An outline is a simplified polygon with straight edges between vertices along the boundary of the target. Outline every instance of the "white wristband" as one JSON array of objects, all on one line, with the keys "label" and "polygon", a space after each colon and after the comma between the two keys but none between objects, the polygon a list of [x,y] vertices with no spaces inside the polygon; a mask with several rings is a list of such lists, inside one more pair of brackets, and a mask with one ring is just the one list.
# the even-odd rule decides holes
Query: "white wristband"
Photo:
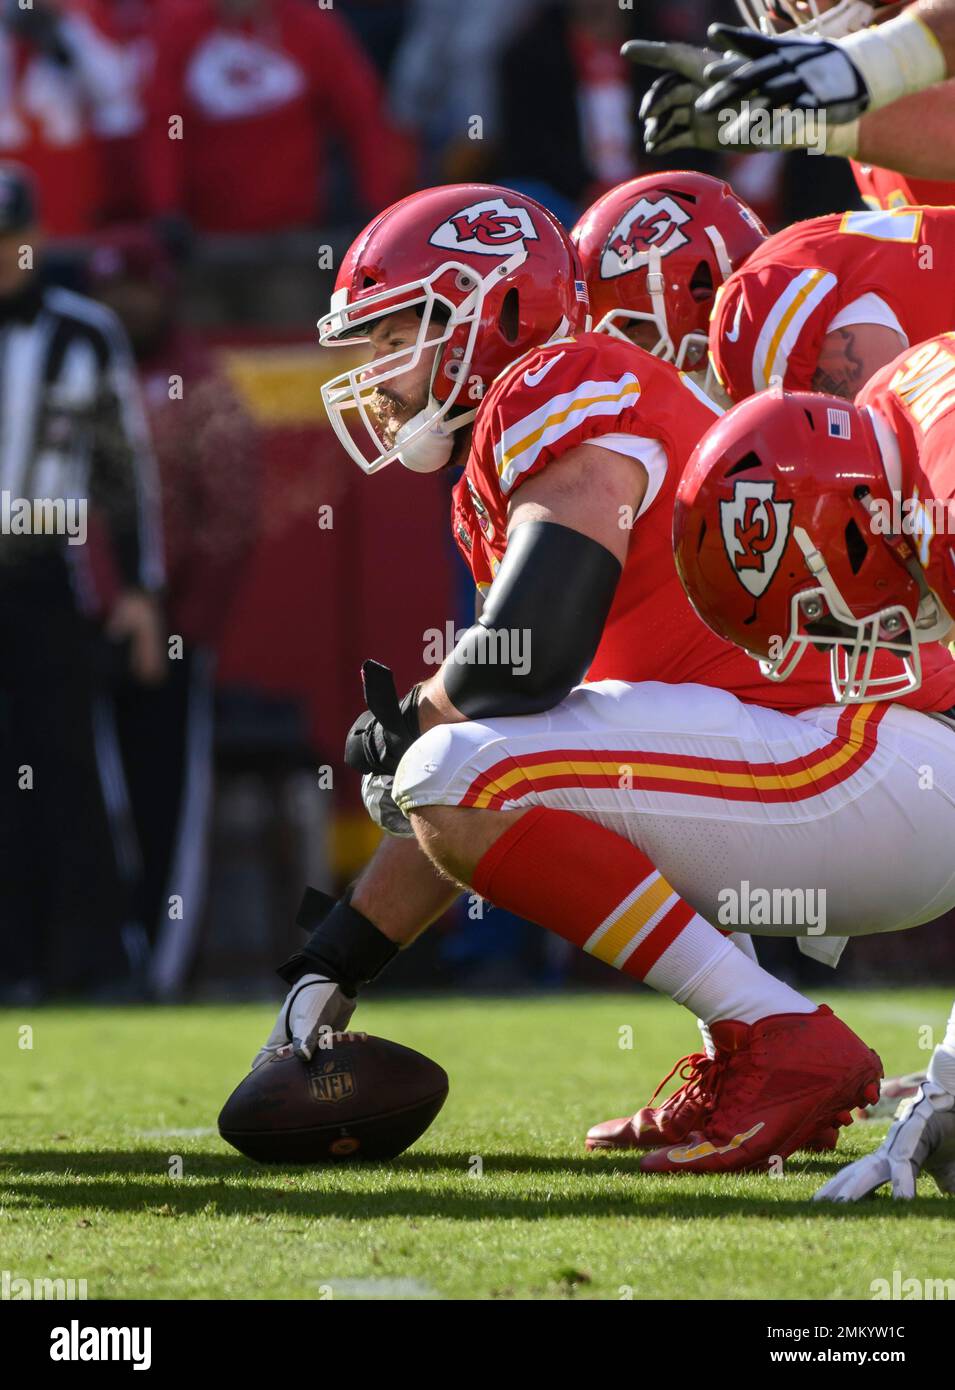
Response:
[{"label": "white wristband", "polygon": [[826,155],[850,158],[855,158],[858,152],[859,136],[859,119],[848,123],[837,125],[827,122],[825,129],[825,151]]},{"label": "white wristband", "polygon": [[875,110],[890,104],[906,94],[924,89],[944,80],[946,76],[946,63],[942,47],[933,33],[917,15],[908,10],[883,24],[854,33],[841,41],[841,45],[862,76],[870,94],[869,110]]}]

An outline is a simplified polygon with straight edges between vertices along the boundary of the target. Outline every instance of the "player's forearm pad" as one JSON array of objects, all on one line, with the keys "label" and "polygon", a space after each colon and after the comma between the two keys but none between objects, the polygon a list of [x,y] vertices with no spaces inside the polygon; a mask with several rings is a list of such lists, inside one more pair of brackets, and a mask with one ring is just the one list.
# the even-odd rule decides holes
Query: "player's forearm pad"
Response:
[{"label": "player's forearm pad", "polygon": [[444,684],[449,699],[468,719],[542,712],[558,704],[584,676],[596,652],[621,573],[621,565],[606,547],[577,531],[552,522],[529,521],[515,528],[479,619],[460,639],[444,667]]}]

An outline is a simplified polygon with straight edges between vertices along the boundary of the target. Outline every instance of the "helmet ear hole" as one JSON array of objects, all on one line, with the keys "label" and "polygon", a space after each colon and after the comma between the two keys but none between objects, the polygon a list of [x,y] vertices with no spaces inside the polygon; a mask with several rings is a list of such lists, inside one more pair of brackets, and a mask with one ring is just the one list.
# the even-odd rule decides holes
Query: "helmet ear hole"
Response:
[{"label": "helmet ear hole", "polygon": [[726,479],[732,477],[739,473],[760,467],[762,461],[756,453],[751,450],[728,469],[725,474]]},{"label": "helmet ear hole", "polygon": [[519,332],[519,297],[517,289],[513,287],[506,292],[503,300],[499,317],[499,327],[502,334],[508,342],[513,343],[517,340]]},{"label": "helmet ear hole", "polygon": [[712,299],[714,295],[714,287],[712,273],[710,267],[706,261],[700,261],[696,267],[691,277],[689,286],[691,296],[695,302],[702,303]]},{"label": "helmet ear hole", "polygon": [[845,529],[845,540],[847,556],[853,575],[857,575],[860,570],[868,552],[868,546],[860,529],[855,520],[850,520]]}]

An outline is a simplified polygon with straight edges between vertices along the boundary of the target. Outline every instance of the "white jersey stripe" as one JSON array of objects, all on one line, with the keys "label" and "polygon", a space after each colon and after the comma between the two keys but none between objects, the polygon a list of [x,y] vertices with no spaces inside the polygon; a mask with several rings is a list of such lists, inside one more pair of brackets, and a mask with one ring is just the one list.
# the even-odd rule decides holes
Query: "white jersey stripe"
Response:
[{"label": "white jersey stripe", "polygon": [[613,910],[598,926],[584,944],[582,949],[593,954],[594,949],[601,939],[613,925],[643,894],[660,876],[655,870],[639,883],[635,887]]},{"label": "white jersey stripe", "polygon": [[790,354],[806,321],[822,299],[836,288],[838,282],[835,275],[820,268],[807,268],[795,276],[769,312],[757,339],[753,360],[753,385],[755,392],[769,388],[773,377],[785,378]]},{"label": "white jersey stripe", "polygon": [[625,963],[650,934],[681,900],[674,891],[666,899],[641,928],[621,950],[611,963],[614,968],[621,969]]},{"label": "white jersey stripe", "polygon": [[589,380],[580,383],[570,390],[550,398],[536,410],[502,431],[501,437],[495,445],[494,454],[503,492],[507,493],[519,475],[531,468],[544,449],[576,428],[587,419],[602,416],[616,416],[635,403],[639,397],[641,388],[635,374],[627,372],[615,380]]}]

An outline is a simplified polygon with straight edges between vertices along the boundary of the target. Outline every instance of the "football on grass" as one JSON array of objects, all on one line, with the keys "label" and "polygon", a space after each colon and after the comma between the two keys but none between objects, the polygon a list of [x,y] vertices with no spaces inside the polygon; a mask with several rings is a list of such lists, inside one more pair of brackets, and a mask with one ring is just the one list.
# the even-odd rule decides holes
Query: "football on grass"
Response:
[{"label": "football on grass", "polygon": [[420,1138],[439,1112],[448,1094],[448,1076],[440,1066],[418,1052],[385,1039],[357,1033],[331,1035],[326,1046],[317,1048],[310,1062],[292,1055],[275,1057],[248,1074],[225,1103],[218,1120],[220,1135],[241,1153],[260,1162],[323,1163],[393,1159]]}]

